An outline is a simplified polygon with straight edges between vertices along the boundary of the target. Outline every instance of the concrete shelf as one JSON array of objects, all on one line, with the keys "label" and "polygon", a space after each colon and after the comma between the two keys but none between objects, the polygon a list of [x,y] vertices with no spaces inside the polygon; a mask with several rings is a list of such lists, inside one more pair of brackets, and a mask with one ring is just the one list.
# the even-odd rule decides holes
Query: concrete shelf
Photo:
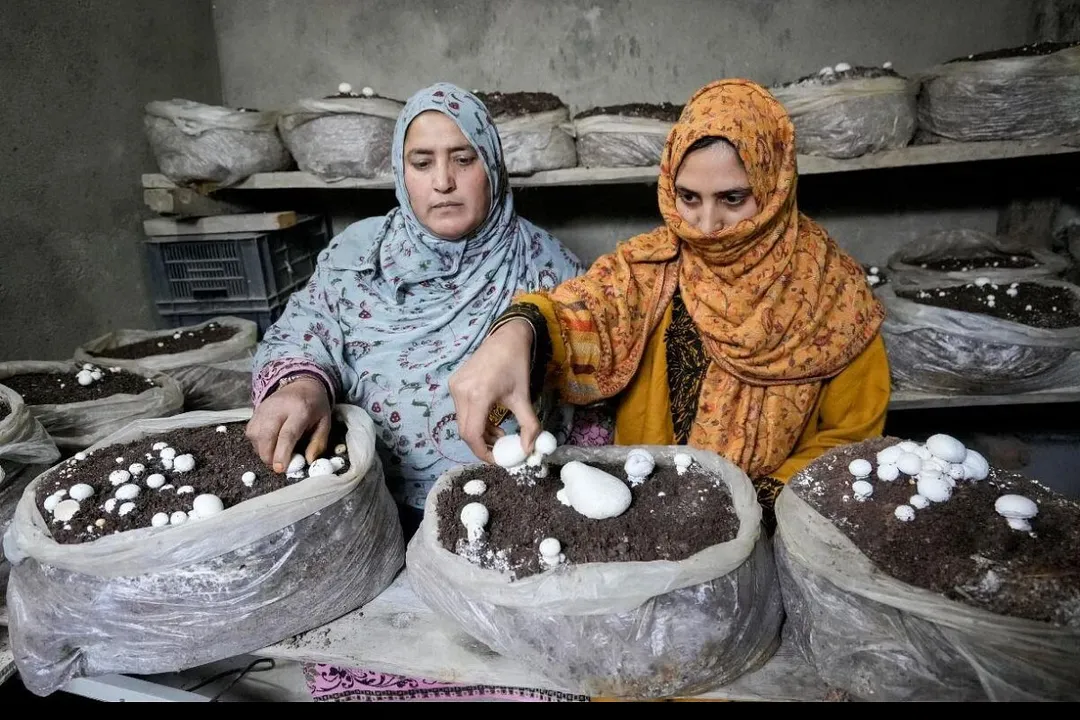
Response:
[{"label": "concrete shelf", "polygon": [[[832,174],[852,171],[962,163],[1080,153],[1080,141],[1062,138],[1019,141],[994,141],[971,143],[944,143],[914,146],[844,160],[804,155],[799,156],[799,172],[802,176]],[[511,177],[513,187],[552,187],[621,184],[655,183],[659,170],[657,166],[636,168],[588,168],[580,167],[540,172],[529,176]],[[393,189],[392,177],[369,179],[352,178],[330,183],[303,171],[255,174],[229,189],[240,190],[323,189],[332,190]],[[142,187],[153,190],[176,189],[176,185],[160,174],[146,174],[142,176]],[[206,193],[220,189],[211,183],[199,188]]]}]

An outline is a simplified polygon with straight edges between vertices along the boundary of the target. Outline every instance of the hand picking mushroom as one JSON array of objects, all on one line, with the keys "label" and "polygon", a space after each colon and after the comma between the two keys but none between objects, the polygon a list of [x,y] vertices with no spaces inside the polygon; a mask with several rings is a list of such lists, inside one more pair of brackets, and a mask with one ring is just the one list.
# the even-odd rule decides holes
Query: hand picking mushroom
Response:
[{"label": "hand picking mushroom", "polygon": [[544,430],[535,440],[533,454],[527,454],[521,444],[520,434],[512,434],[501,437],[495,442],[492,451],[496,464],[506,469],[511,475],[522,476],[527,483],[532,484],[535,480],[547,477],[549,471],[543,459],[554,452],[557,446],[557,441],[553,434]]}]

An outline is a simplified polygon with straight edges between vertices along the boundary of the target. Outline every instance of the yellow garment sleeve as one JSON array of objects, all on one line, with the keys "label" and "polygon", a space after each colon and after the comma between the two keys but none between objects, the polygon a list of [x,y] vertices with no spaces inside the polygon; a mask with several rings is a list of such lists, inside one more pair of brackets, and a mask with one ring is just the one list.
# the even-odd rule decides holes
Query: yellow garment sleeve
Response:
[{"label": "yellow garment sleeve", "polygon": [[819,397],[816,411],[811,417],[792,453],[779,468],[769,475],[786,483],[791,477],[829,449],[879,436],[883,431],[891,390],[889,365],[882,336],[878,334],[861,354],[839,374],[825,384]]}]

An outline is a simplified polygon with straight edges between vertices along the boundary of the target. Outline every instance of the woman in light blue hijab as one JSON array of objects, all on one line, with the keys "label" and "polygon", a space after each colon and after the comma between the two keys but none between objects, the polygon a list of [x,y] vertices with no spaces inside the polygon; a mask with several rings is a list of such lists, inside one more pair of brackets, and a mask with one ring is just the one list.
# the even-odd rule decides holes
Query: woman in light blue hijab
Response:
[{"label": "woman in light blue hijab", "polygon": [[[247,433],[264,462],[282,472],[295,451],[311,461],[326,448],[330,409],[336,401],[364,407],[374,421],[379,450],[390,488],[405,509],[406,536],[416,527],[429,487],[448,468],[478,461],[459,436],[447,379],[473,351],[516,293],[550,288],[585,271],[579,260],[551,235],[516,214],[499,137],[486,108],[473,94],[441,82],[410,97],[397,121],[391,152],[398,207],[384,216],[367,218],[346,228],[319,256],[317,268],[307,287],[293,294],[281,318],[268,329],[256,353],[253,382],[254,411]],[[502,430],[512,433],[516,427],[506,420]],[[305,437],[311,438],[304,448],[296,445]]]}]

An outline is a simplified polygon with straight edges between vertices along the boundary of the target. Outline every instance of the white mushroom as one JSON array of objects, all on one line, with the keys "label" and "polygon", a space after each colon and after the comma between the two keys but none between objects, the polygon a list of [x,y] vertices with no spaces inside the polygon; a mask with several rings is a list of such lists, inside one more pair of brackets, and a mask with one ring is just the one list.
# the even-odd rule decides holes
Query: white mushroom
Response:
[{"label": "white mushroom", "polygon": [[966,449],[964,445],[957,439],[945,434],[934,434],[926,442],[926,449],[934,456],[949,463],[960,463],[964,460]]},{"label": "white mushroom", "polygon": [[111,514],[114,510],[118,502],[118,500],[114,497],[106,500],[104,504],[104,508],[106,512]]},{"label": "white mushroom", "polygon": [[1038,514],[1038,507],[1036,503],[1024,496],[1013,494],[999,496],[995,502],[995,509],[998,514],[1006,518],[1010,527],[1020,531],[1031,531],[1029,520]]},{"label": "white mushroom", "polygon": [[544,431],[539,434],[534,443],[534,452],[544,456],[552,454],[557,449],[557,439],[550,431]]},{"label": "white mushroom", "polygon": [[120,500],[132,500],[139,495],[140,489],[138,485],[129,483],[118,487],[115,492],[115,497]]},{"label": "white mushroom", "polygon": [[169,521],[171,525],[178,525],[182,524],[188,520],[188,515],[185,511],[179,510],[173,512],[170,516]]},{"label": "white mushroom", "polygon": [[57,492],[49,496],[44,500],[43,505],[45,510],[50,513],[54,513],[57,506],[64,497]]},{"label": "white mushroom", "polygon": [[881,480],[888,482],[896,481],[899,476],[899,470],[896,465],[890,464],[880,464],[877,470],[877,477]]},{"label": "white mushroom", "polygon": [[951,496],[952,489],[948,482],[939,474],[935,476],[931,475],[920,475],[916,485],[918,493],[932,502],[946,502]]},{"label": "white mushroom", "polygon": [[149,488],[154,489],[161,488],[165,483],[165,476],[159,473],[154,473],[147,477],[145,481],[146,484]]},{"label": "white mushroom", "polygon": [[847,71],[851,69],[851,65],[845,62],[840,62],[835,65],[834,68],[837,73]]},{"label": "white mushroom", "polygon": [[168,444],[162,441],[158,441],[152,445],[152,450],[156,452],[160,451],[168,447]]},{"label": "white mushroom", "polygon": [[909,499],[909,504],[916,509],[924,509],[930,506],[930,501],[924,496],[920,494],[914,494]]},{"label": "white mushroom", "polygon": [[541,541],[539,545],[540,559],[543,566],[547,568],[554,567],[565,560],[565,556],[561,552],[561,544],[556,538],[548,537]]},{"label": "white mushroom", "polygon": [[195,460],[192,454],[184,454],[175,457],[173,461],[173,468],[175,472],[180,473],[188,472],[194,469],[195,465]]},{"label": "white mushroom", "polygon": [[79,483],[72,486],[69,492],[71,498],[77,501],[85,500],[93,496],[95,492],[93,487],[91,485],[84,483]]},{"label": "white mushroom", "polygon": [[676,453],[673,457],[673,462],[679,475],[684,474],[689,467],[693,464],[693,457],[687,453]]},{"label": "white mushroom", "polygon": [[362,88],[361,93],[364,97],[370,97],[374,96],[375,92],[371,87],[366,86]]},{"label": "white mushroom", "polygon": [[643,482],[651,474],[655,467],[655,461],[652,455],[648,451],[641,448],[635,448],[628,452],[624,466],[624,469],[627,474],[627,479],[631,486],[635,487]]},{"label": "white mushroom", "polygon": [[323,458],[318,458],[308,467],[308,477],[325,476],[334,474],[334,470],[333,465],[329,459]]},{"label": "white mushroom", "polygon": [[81,370],[77,373],[76,377],[78,384],[82,386],[89,386],[94,380],[91,372],[87,370]]},{"label": "white mushroom", "polygon": [[256,479],[256,474],[251,471],[246,471],[241,477],[241,482],[247,487],[252,487]]},{"label": "white mushroom", "polygon": [[339,83],[338,89],[339,93],[345,95],[350,94],[352,90],[352,85],[346,82]]},{"label": "white mushroom", "polygon": [[342,456],[348,454],[348,449],[346,443],[341,443],[335,446],[334,451],[335,455]]},{"label": "white mushroom", "polygon": [[516,434],[508,434],[497,439],[493,446],[492,452],[495,463],[501,467],[506,468],[512,468],[525,463],[528,456],[522,447],[521,443],[520,436]]},{"label": "white mushroom", "polygon": [[169,524],[170,519],[168,514],[163,512],[157,512],[151,519],[151,527],[161,527]]},{"label": "white mushroom", "polygon": [[114,486],[118,486],[126,483],[131,479],[131,474],[126,470],[117,470],[110,473],[109,478],[110,483]]},{"label": "white mushroom", "polygon": [[128,471],[133,477],[137,477],[141,475],[146,469],[145,465],[141,463],[134,463],[129,466]]},{"label": "white mushroom", "polygon": [[894,445],[885,448],[877,453],[876,459],[879,465],[895,465],[901,455],[904,451],[898,445]]},{"label": "white mushroom", "polygon": [[856,478],[862,478],[869,477],[873,470],[873,468],[870,462],[864,459],[855,459],[850,462],[848,468],[849,472]]},{"label": "white mushroom", "polygon": [[561,479],[563,483],[564,502],[569,504],[575,511],[589,518],[598,520],[619,516],[629,507],[632,501],[632,494],[629,487],[620,479],[606,472],[578,461],[571,461],[562,466]]},{"label": "white mushroom", "polygon": [[[194,492],[193,486],[189,485],[181,485],[176,491],[176,495],[186,494],[190,494]],[[163,486],[162,490],[163,489],[168,486]]]},{"label": "white mushroom", "polygon": [[204,519],[222,512],[224,508],[222,500],[216,495],[207,493],[196,496],[193,501],[193,508],[191,512],[196,519]]},{"label": "white mushroom", "polygon": [[965,474],[965,479],[975,481],[980,481],[985,479],[989,474],[989,463],[980,453],[968,448],[962,462]]},{"label": "white mushroom", "polygon": [[173,448],[167,446],[160,450],[159,457],[163,460],[167,460],[171,461],[176,457],[177,451]]},{"label": "white mushroom", "polygon": [[865,480],[856,480],[852,485],[852,490],[857,501],[864,501],[873,495],[873,487],[871,483]]},{"label": "white mushroom", "polygon": [[915,512],[911,506],[907,505],[898,505],[894,511],[894,515],[899,521],[908,522],[914,520]]},{"label": "white mushroom", "polygon": [[80,502],[70,498],[59,501],[53,511],[53,516],[55,520],[62,522],[69,522],[80,509]]},{"label": "white mushroom", "polygon": [[335,473],[345,467],[346,461],[343,457],[336,455],[330,458],[330,462],[333,468]]},{"label": "white mushroom", "polygon": [[216,432],[221,433],[226,433],[227,431],[227,427],[223,425],[218,425],[215,429]]},{"label": "white mushroom", "polygon": [[298,453],[293,455],[286,469],[286,473],[290,475],[302,471],[307,465],[305,457],[301,454]]},{"label": "white mushroom", "polygon": [[465,483],[463,490],[467,495],[474,496],[482,495],[487,490],[485,482],[476,478]]},{"label": "white mushroom", "polygon": [[916,454],[908,452],[903,452],[896,463],[898,469],[905,474],[913,476],[920,473],[922,466],[922,460]]},{"label": "white mushroom", "polygon": [[488,509],[482,503],[474,502],[464,506],[460,514],[460,520],[466,528],[469,542],[475,542],[479,541],[490,518]]},{"label": "white mushroom", "polygon": [[135,510],[136,508],[135,503],[128,501],[130,502],[125,502],[120,505],[118,512],[121,517]]}]

